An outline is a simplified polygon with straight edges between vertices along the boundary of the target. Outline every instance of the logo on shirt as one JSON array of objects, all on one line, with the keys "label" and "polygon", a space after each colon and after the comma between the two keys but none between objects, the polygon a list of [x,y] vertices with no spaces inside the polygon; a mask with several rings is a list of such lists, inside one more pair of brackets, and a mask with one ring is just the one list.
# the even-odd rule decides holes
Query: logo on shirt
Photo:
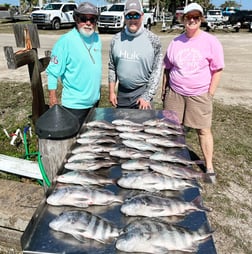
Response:
[{"label": "logo on shirt", "polygon": [[51,56],[50,62],[55,63],[53,64],[58,64],[58,61],[57,56]]},{"label": "logo on shirt", "polygon": [[119,58],[122,58],[126,60],[133,61],[139,61],[140,59],[138,54],[134,51],[130,53],[125,50],[120,50],[119,54]]},{"label": "logo on shirt", "polygon": [[202,57],[201,53],[197,49],[191,48],[187,48],[179,51],[177,55],[177,62],[179,67],[181,68],[183,67],[184,72],[188,74],[193,73],[195,73],[198,69],[199,71],[201,60],[202,62]]}]

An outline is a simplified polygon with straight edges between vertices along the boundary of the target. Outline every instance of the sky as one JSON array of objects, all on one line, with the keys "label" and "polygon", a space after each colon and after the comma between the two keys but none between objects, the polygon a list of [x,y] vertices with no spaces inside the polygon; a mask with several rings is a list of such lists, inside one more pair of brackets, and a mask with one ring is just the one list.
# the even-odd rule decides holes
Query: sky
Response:
[{"label": "sky", "polygon": [[[248,9],[252,10],[252,0],[236,0],[236,2],[242,5],[241,9]],[[19,0],[0,0],[0,4],[9,3],[7,4],[15,5],[19,5]],[[224,0],[211,0],[211,3],[218,7],[226,1]],[[91,2],[96,5],[103,5],[104,1],[105,0],[88,0]],[[87,0],[76,0],[77,4],[79,2],[85,1]]]}]

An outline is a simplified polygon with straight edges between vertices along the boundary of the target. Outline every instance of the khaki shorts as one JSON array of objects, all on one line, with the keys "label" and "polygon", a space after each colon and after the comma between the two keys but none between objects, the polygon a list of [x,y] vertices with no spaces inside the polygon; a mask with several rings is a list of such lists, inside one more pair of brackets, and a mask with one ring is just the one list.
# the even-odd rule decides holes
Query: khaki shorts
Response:
[{"label": "khaki shorts", "polygon": [[210,128],[212,123],[213,101],[213,97],[208,93],[203,94],[198,96],[184,96],[179,94],[175,92],[171,89],[167,87],[167,90],[164,102],[164,109],[169,110],[175,111],[177,114],[181,124],[195,129],[199,129]]}]

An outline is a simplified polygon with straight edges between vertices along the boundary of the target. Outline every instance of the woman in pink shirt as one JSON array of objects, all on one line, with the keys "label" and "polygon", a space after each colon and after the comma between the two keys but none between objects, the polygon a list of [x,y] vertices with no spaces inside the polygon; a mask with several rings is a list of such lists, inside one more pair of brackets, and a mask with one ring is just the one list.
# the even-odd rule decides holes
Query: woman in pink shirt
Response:
[{"label": "woman in pink shirt", "polygon": [[204,156],[206,169],[207,173],[214,173],[213,164],[213,138],[211,130],[212,116],[212,100],[220,80],[221,74],[224,67],[224,58],[223,49],[221,44],[216,37],[200,29],[201,23],[204,19],[202,7],[196,3],[191,3],[185,7],[182,18],[185,28],[185,32],[171,41],[168,47],[164,60],[164,75],[162,91],[162,99],[164,103],[164,109],[176,111],[181,123],[185,126],[196,129],[198,134],[200,145]]}]

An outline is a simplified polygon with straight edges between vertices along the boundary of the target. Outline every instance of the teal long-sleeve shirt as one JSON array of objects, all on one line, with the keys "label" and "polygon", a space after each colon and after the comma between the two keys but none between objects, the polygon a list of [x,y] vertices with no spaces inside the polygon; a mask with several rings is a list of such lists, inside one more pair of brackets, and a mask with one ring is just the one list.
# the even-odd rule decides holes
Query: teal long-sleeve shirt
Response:
[{"label": "teal long-sleeve shirt", "polygon": [[55,44],[52,50],[51,59],[46,71],[48,79],[48,90],[53,90],[57,89],[58,79],[60,79],[63,86],[61,102],[63,106],[74,109],[80,109],[91,108],[100,98],[100,91],[102,72],[102,44],[98,34],[94,33],[91,37],[87,38],[80,34],[75,27],[71,31],[62,36]]}]

